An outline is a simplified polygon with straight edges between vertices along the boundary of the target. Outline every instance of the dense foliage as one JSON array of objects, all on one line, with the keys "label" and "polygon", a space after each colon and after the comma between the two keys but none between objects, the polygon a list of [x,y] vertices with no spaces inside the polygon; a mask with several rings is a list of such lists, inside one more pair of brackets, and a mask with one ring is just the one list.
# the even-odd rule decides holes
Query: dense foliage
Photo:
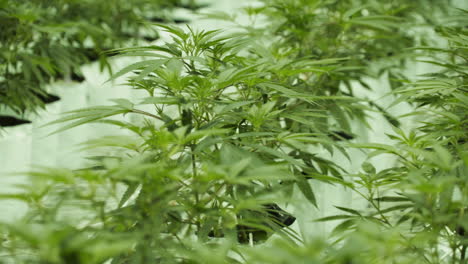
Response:
[{"label": "dense foliage", "polygon": [[[66,113],[54,123],[66,123],[55,133],[87,123],[108,124],[126,132],[84,142],[84,149],[93,151],[87,167],[77,170],[66,168],[42,168],[30,173],[31,182],[22,186],[24,192],[0,196],[6,199],[17,199],[28,203],[30,210],[22,222],[1,224],[5,236],[0,251],[6,263],[349,263],[462,263],[466,262],[467,233],[467,111],[466,78],[468,33],[464,10],[449,9],[442,1],[392,1],[383,4],[379,1],[295,1],[265,1],[262,7],[245,9],[249,14],[263,21],[258,25],[248,25],[235,32],[210,31],[159,24],[159,28],[171,34],[172,40],[164,44],[115,49],[110,52],[137,58],[135,62],[115,73],[109,81],[118,82],[124,77],[128,86],[146,91],[147,97],[135,102],[123,98],[114,100],[112,105],[86,108]],[[319,219],[312,215],[303,220],[291,214],[288,205],[294,192],[300,192],[308,203],[316,206],[318,198],[310,180],[345,186],[363,198],[367,206],[363,208],[336,207],[344,213]],[[371,90],[363,78],[384,74],[392,79],[392,93],[397,99],[394,105],[404,102],[413,105],[416,111],[405,116],[394,117],[382,107],[367,99],[354,96],[355,82]],[[372,111],[381,113],[394,128],[393,132],[384,131],[396,144],[350,143],[357,136],[351,129],[351,122],[367,125],[367,114]],[[296,221],[340,221],[327,241],[309,240],[289,227]],[[331,159],[317,155],[322,148],[332,154],[338,151],[352,162],[348,148],[372,149],[358,174],[351,174]],[[426,56],[425,62],[437,65],[440,69],[410,82],[403,69],[407,62],[419,56]],[[378,172],[372,164],[372,157],[383,154],[396,156],[396,163]],[[440,34],[439,42],[432,42],[415,33],[421,25]],[[451,13],[453,20],[440,27],[438,15]],[[399,127],[400,123],[410,116],[416,120],[414,128]],[[441,5],[432,13],[423,7],[429,2]],[[128,114],[141,117],[140,122],[128,122]],[[231,18],[225,15],[210,14],[210,18]],[[440,43],[432,48],[429,43]]]}]

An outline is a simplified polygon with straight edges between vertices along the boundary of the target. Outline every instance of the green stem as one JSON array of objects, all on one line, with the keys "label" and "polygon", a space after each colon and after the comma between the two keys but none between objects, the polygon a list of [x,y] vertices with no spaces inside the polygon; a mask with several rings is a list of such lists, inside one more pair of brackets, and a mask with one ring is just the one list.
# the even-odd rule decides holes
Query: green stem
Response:
[{"label": "green stem", "polygon": [[460,264],[466,263],[465,262],[466,252],[467,246],[465,245],[463,245],[461,249],[460,256]]},{"label": "green stem", "polygon": [[[194,181],[196,181],[197,175],[196,160],[196,156],[194,153],[194,147],[193,143],[190,147],[191,149],[192,169],[192,173]],[[197,206],[200,204],[199,191],[195,188],[194,190],[195,202]],[[201,227],[200,224],[200,216],[199,214],[196,216],[197,218],[196,220],[197,232],[199,232]]]}]

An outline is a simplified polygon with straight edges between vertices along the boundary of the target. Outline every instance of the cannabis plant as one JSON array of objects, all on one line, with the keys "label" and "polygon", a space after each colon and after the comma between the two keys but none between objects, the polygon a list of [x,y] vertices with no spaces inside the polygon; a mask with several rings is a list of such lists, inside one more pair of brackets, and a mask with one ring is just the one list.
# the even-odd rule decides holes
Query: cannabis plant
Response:
[{"label": "cannabis plant", "polygon": [[[336,227],[336,231],[352,232],[362,220],[373,222],[389,230],[398,229],[398,235],[406,241],[401,246],[407,252],[421,257],[423,263],[466,263],[467,236],[466,232],[468,220],[466,211],[468,207],[467,174],[468,165],[467,154],[467,102],[467,55],[466,50],[468,46],[466,24],[468,20],[464,19],[455,24],[437,28],[437,32],[445,38],[448,43],[448,47],[421,47],[417,49],[428,52],[427,56],[431,56],[435,59],[423,61],[440,66],[440,71],[427,74],[416,82],[404,85],[394,91],[399,97],[395,104],[406,102],[412,103],[417,110],[405,116],[412,116],[419,120],[418,127],[407,132],[394,126],[393,133],[387,133],[388,137],[394,141],[396,145],[372,144],[356,144],[352,146],[374,150],[369,154],[369,159],[377,155],[388,154],[397,156],[397,163],[392,167],[378,171],[368,162],[363,164],[361,173],[354,175],[356,179],[353,189],[368,201],[371,212],[366,213],[348,209],[349,214],[330,216],[319,220],[344,219],[342,223]],[[466,16],[466,11],[462,10],[458,12]]]},{"label": "cannabis plant", "polygon": [[[70,112],[54,123],[70,122],[57,132],[90,122],[97,122],[116,126],[129,131],[129,136],[111,136],[86,142],[87,147],[110,149],[103,155],[91,157],[94,162],[91,167],[76,171],[64,170],[48,170],[32,172],[33,191],[27,185],[24,193],[6,197],[30,201],[31,211],[25,226],[46,231],[46,238],[25,237],[18,225],[6,225],[12,239],[8,251],[17,250],[20,242],[32,255],[17,258],[26,261],[30,258],[37,261],[95,263],[111,258],[114,263],[142,263],[156,261],[166,263],[196,261],[196,257],[190,252],[194,242],[217,244],[233,254],[227,258],[234,262],[244,257],[237,247],[242,245],[260,243],[269,238],[273,233],[292,243],[303,240],[288,228],[296,218],[277,205],[286,203],[296,185],[311,204],[316,204],[315,194],[306,179],[312,178],[327,182],[342,182],[342,169],[331,161],[314,154],[312,150],[320,146],[332,152],[336,149],[346,154],[339,142],[351,137],[341,130],[346,129],[347,123],[332,124],[325,107],[332,105],[335,120],[344,115],[342,111],[360,111],[362,107],[358,99],[348,96],[328,96],[307,93],[291,84],[303,73],[315,77],[340,74],[342,59],[329,58],[321,60],[287,58],[272,48],[261,46],[261,39],[247,38],[245,34],[223,34],[217,31],[202,31],[158,25],[172,34],[172,41],[162,46],[147,46],[112,50],[124,55],[148,58],[126,67],[113,75],[111,82],[129,73],[128,85],[146,91],[149,96],[136,103],[125,99],[114,99],[114,105],[88,108]],[[145,118],[140,125],[110,117],[134,113]],[[68,217],[64,207],[79,208],[82,218]],[[40,241],[56,238],[54,246],[42,248]],[[83,239],[86,233],[96,238],[94,243],[90,243]],[[129,237],[115,248],[110,242],[123,239]],[[32,202],[30,191],[36,193]]]},{"label": "cannabis plant", "polygon": [[[408,79],[402,70],[406,67],[408,60],[416,57],[416,53],[407,49],[417,45],[422,45],[428,42],[425,31],[418,30],[422,28],[431,28],[438,23],[437,18],[448,14],[449,1],[392,1],[388,2],[361,0],[329,1],[313,0],[294,0],[290,1],[272,0],[264,0],[262,6],[254,8],[250,7],[244,9],[248,14],[260,22],[260,26],[253,27],[247,26],[246,30],[254,35],[268,35],[275,39],[273,47],[278,52],[289,58],[309,58],[322,60],[332,58],[343,58],[342,68],[333,75],[318,75],[304,74],[292,82],[299,90],[316,95],[336,96],[353,96],[357,83],[366,89],[372,90],[377,88],[370,86],[366,80],[370,78],[379,78],[386,73],[389,78],[392,88],[396,88],[398,84],[397,80]],[[330,114],[335,116],[346,133],[350,134],[348,120],[358,118],[363,122],[364,112],[349,111],[342,114],[333,112],[336,107],[332,104],[322,105]],[[380,112],[393,125],[398,126],[399,122],[378,103],[370,101],[368,110]]]}]

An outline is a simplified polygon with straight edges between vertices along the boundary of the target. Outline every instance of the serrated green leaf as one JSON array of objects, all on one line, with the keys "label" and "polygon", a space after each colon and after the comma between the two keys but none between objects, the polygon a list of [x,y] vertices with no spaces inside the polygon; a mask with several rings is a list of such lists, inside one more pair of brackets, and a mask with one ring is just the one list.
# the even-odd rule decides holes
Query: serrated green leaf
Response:
[{"label": "serrated green leaf", "polygon": [[361,216],[361,214],[356,210],[349,208],[342,207],[338,206],[333,206],[336,208],[342,211],[344,211],[350,213],[354,215]]},{"label": "serrated green leaf", "polygon": [[336,215],[332,216],[329,216],[313,220],[316,222],[324,222],[328,221],[339,220],[352,218],[355,216],[349,215]]},{"label": "serrated green leaf", "polygon": [[126,74],[135,70],[142,69],[142,68],[147,69],[145,68],[150,67],[157,68],[152,66],[156,65],[160,66],[168,60],[160,59],[155,59],[153,60],[147,60],[138,62],[127,66],[122,69],[113,75],[112,75],[110,79],[105,82],[107,82],[112,81]]}]

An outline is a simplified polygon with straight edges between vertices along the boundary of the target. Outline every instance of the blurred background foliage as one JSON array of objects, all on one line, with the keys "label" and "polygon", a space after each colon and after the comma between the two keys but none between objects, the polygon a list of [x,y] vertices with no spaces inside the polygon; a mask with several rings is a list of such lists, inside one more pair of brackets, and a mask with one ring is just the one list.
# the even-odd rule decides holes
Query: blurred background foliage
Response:
[{"label": "blurred background foliage", "polygon": [[[465,263],[467,242],[467,112],[466,77],[468,37],[466,11],[454,8],[449,1],[350,1],[306,0],[272,1],[244,9],[259,24],[240,26],[232,31],[203,30],[159,24],[155,32],[167,31],[171,38],[160,46],[133,42],[133,47],[114,49],[107,53],[137,58],[134,62],[115,72],[110,81],[126,79],[129,86],[146,92],[146,97],[134,102],[124,98],[113,100],[112,105],[84,108],[66,113],[52,124],[64,124],[55,133],[89,123],[107,124],[128,131],[127,135],[106,136],[83,143],[83,150],[93,150],[87,166],[76,170],[68,168],[39,168],[29,173],[30,182],[18,186],[23,191],[0,195],[1,199],[16,199],[28,204],[29,211],[20,222],[1,224],[2,238],[0,261],[9,263],[347,263]],[[341,213],[318,219],[311,214],[308,219],[298,219],[289,212],[293,192],[300,192],[307,202],[317,207],[317,198],[310,180],[344,186],[365,199],[365,208],[336,206]],[[373,101],[354,95],[354,83],[359,83],[366,89],[377,89],[366,84],[365,78],[387,74],[392,85],[393,107],[406,102],[417,110],[404,116],[394,116]],[[384,132],[395,143],[390,145],[359,141],[351,122],[369,127],[367,115],[376,111],[385,117],[394,130]],[[305,238],[290,226],[297,221],[336,221],[337,225],[326,240]],[[352,161],[349,149],[371,150],[359,173],[350,173],[331,159],[320,156],[318,150],[323,148],[331,154],[338,152]],[[438,66],[438,70],[424,76],[404,76],[405,65],[416,59]],[[396,156],[395,163],[380,171],[371,163],[378,154]],[[125,43],[128,38],[99,40],[99,52]],[[235,21],[230,13],[204,14],[208,18]],[[416,120],[414,129],[399,126],[408,116]],[[122,34],[133,25],[115,25],[109,26]],[[116,118],[123,115],[140,116],[140,122]],[[106,12],[127,6],[107,4]],[[78,37],[69,27],[60,33]]]},{"label": "blurred background foliage", "polygon": [[43,1],[39,0],[23,1],[1,0],[0,8],[0,107],[9,109],[19,113],[27,111],[34,111],[48,103],[58,100],[56,96],[49,94],[45,87],[49,82],[67,79],[80,82],[85,80],[79,68],[84,64],[99,60],[101,71],[106,69],[111,70],[108,58],[112,55],[103,52],[111,49],[128,45],[135,45],[142,41],[153,41],[158,38],[158,34],[151,25],[152,22],[189,22],[182,20],[175,20],[171,12],[177,8],[195,10],[201,7],[193,1],[175,0],[139,0],[123,1],[119,0],[105,1],[89,1],[61,0]]}]

